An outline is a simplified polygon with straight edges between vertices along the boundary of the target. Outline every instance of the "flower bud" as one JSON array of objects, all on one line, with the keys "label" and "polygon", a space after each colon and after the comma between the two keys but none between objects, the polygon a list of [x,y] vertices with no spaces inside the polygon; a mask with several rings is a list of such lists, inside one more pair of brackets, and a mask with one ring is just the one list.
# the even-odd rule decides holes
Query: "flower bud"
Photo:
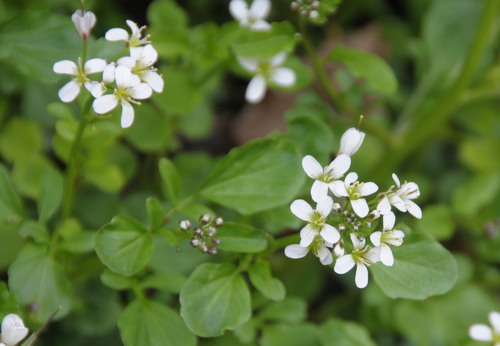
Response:
[{"label": "flower bud", "polygon": [[343,241],[339,241],[339,242],[335,244],[333,251],[336,256],[339,257],[343,256],[345,252],[345,250]]},{"label": "flower bud", "polygon": [[370,212],[368,216],[370,219],[375,220],[379,218],[380,216],[380,212],[378,210],[374,210]]},{"label": "flower bud", "polygon": [[212,255],[216,255],[217,253],[217,249],[214,247],[208,247],[207,252]]},{"label": "flower bud", "polygon": [[209,223],[210,222],[210,218],[209,214],[206,213],[201,216],[199,220],[202,225],[205,225]]},{"label": "flower bud", "polygon": [[211,241],[214,245],[219,245],[220,243],[220,239],[216,238],[212,238]]},{"label": "flower bud", "polygon": [[342,210],[341,205],[338,203],[334,203],[332,208],[335,212],[340,213]]},{"label": "flower bud", "polygon": [[28,333],[28,329],[25,326],[22,320],[18,315],[14,314],[8,314],[3,318],[1,326],[1,339],[3,344],[10,345],[14,345],[18,344],[21,340],[25,338]]},{"label": "flower bud", "polygon": [[182,231],[187,231],[191,226],[191,222],[188,220],[182,220],[179,222],[179,226]]},{"label": "flower bud", "polygon": [[96,22],[96,17],[92,11],[77,10],[71,17],[74,24],[80,36],[83,40],[87,40]]},{"label": "flower bud", "polygon": [[351,156],[358,150],[362,143],[366,133],[360,131],[355,128],[350,128],[342,135],[340,144],[340,148],[337,154],[345,154]]},{"label": "flower bud", "polygon": [[224,219],[220,216],[219,216],[215,218],[213,222],[214,226],[218,227],[222,225],[224,223]]}]

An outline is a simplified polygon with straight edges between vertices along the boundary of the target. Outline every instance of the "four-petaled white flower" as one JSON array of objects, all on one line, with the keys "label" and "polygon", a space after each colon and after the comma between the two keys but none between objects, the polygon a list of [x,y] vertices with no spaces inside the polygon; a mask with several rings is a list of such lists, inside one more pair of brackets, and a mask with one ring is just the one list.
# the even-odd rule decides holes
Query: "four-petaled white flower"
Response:
[{"label": "four-petaled white flower", "polygon": [[264,20],[269,14],[271,8],[271,4],[269,0],[254,0],[252,4],[249,9],[247,2],[243,0],[232,0],[229,5],[229,9],[231,14],[235,19],[239,21],[240,25],[248,28],[255,31],[262,31],[269,30],[272,26]]},{"label": "four-petaled white flower", "polygon": [[155,92],[162,92],[164,84],[162,77],[157,72],[153,65],[158,59],[158,54],[151,44],[141,47],[134,47],[130,49],[130,56],[122,57],[117,61],[118,65],[123,65],[129,68],[131,72],[139,76],[140,80],[148,83]]},{"label": "four-petaled white flower", "polygon": [[500,346],[500,313],[495,311],[491,311],[488,316],[491,327],[487,325],[483,324],[474,324],[470,326],[469,331],[469,335],[472,339],[480,341],[492,341],[494,346]]},{"label": "four-petaled white flower", "polygon": [[365,137],[365,133],[360,131],[355,128],[350,128],[342,135],[340,144],[340,148],[337,154],[345,154],[351,156],[359,149]]},{"label": "four-petaled white flower", "polygon": [[130,20],[126,20],[127,25],[131,28],[131,35],[125,30],[121,28],[115,28],[111,29],[106,32],[105,37],[108,41],[126,41],[126,46],[129,48],[142,46],[151,43],[149,40],[150,36],[148,35],[142,38],[142,32],[146,29],[146,25],[139,28],[136,23]]},{"label": "four-petaled white flower", "polygon": [[248,84],[245,96],[247,101],[251,103],[258,103],[264,98],[267,88],[267,83],[269,82],[284,87],[289,87],[295,84],[296,77],[295,73],[292,69],[284,67],[279,67],[286,59],[286,53],[280,53],[269,59],[263,59],[248,57],[238,57],[239,63],[248,71],[255,75]]},{"label": "four-petaled white flower", "polygon": [[122,106],[121,125],[124,128],[131,126],[134,119],[134,110],[131,103],[140,103],[135,100],[138,99],[148,99],[152,94],[152,88],[146,83],[142,83],[137,75],[132,74],[128,68],[124,66],[117,66],[115,70],[115,78],[117,86],[113,93],[101,96],[95,99],[93,103],[93,108],[96,113],[100,114],[104,114],[109,112],[119,104]]},{"label": "four-petaled white flower", "polygon": [[417,184],[413,182],[406,182],[401,186],[399,179],[396,174],[392,173],[392,177],[397,187],[396,191],[389,191],[382,199],[379,203],[377,207],[381,214],[387,214],[391,209],[391,205],[395,207],[399,210],[403,212],[407,211],[412,215],[417,218],[422,218],[422,213],[421,208],[415,203],[411,200],[418,198],[420,194],[419,188]]},{"label": "four-petaled white flower", "polygon": [[351,163],[351,158],[347,155],[341,154],[336,157],[328,166],[324,167],[311,155],[306,155],[302,161],[302,166],[307,175],[311,178],[315,180],[311,189],[311,196],[314,201],[317,202],[327,196],[329,187],[332,188],[332,184],[335,180],[340,179],[349,168]]},{"label": "four-petaled white flower", "polygon": [[53,65],[53,72],[60,74],[65,74],[73,76],[75,77],[60,89],[58,93],[60,99],[65,103],[72,102],[78,95],[82,86],[83,86],[95,97],[101,96],[103,92],[102,87],[100,82],[90,80],[88,76],[92,74],[102,72],[107,64],[104,59],[94,58],[96,59],[91,59],[85,62],[84,67],[80,58],[78,61],[78,66],[75,62],[68,60],[64,60],[57,62]]},{"label": "four-petaled white flower", "polygon": [[370,236],[371,241],[375,246],[380,248],[380,260],[384,265],[388,266],[392,266],[394,263],[394,258],[392,252],[389,245],[395,246],[399,246],[403,243],[403,239],[405,235],[401,230],[397,230],[393,229],[395,222],[395,214],[391,212],[383,216],[383,232],[379,231],[373,232]]},{"label": "four-petaled white flower", "polygon": [[96,16],[91,11],[77,10],[71,17],[74,24],[80,36],[83,40],[87,40],[90,35],[91,31],[94,26],[96,22]]},{"label": "four-petaled white flower", "polygon": [[25,338],[28,333],[28,330],[25,326],[22,320],[18,315],[14,314],[8,314],[3,318],[1,326],[1,332],[0,339],[1,343],[7,346],[13,346],[19,343],[23,339]]},{"label": "four-petaled white flower", "polygon": [[350,236],[354,248],[350,254],[344,255],[336,260],[334,271],[339,274],[344,274],[351,270],[356,265],[355,283],[358,288],[363,288],[367,286],[368,282],[368,271],[367,267],[379,260],[379,256],[378,249],[365,246],[365,239],[359,239],[355,234],[351,233]]},{"label": "four-petaled white flower", "polygon": [[369,209],[367,202],[363,197],[374,193],[378,190],[378,186],[372,182],[357,182],[358,176],[355,172],[351,172],[346,177],[344,181],[334,181],[331,185],[331,189],[335,196],[340,197],[348,197],[351,203],[351,205],[355,213],[360,217],[364,217],[368,215]]},{"label": "four-petaled white flower", "polygon": [[311,250],[315,256],[319,258],[320,262],[324,265],[330,265],[333,261],[333,257],[330,248],[334,245],[330,243],[323,240],[325,239],[318,237],[307,247],[304,247],[299,244],[293,244],[286,247],[284,251],[286,256],[293,259],[303,258]]},{"label": "four-petaled white flower", "polygon": [[304,200],[300,199],[293,202],[290,207],[292,213],[301,219],[309,223],[301,229],[300,235],[301,237],[300,246],[307,247],[311,244],[318,234],[327,242],[332,244],[338,242],[340,238],[340,234],[336,228],[326,223],[328,215],[330,214],[333,205],[333,201],[330,197],[326,197],[320,201],[319,201],[315,210]]}]

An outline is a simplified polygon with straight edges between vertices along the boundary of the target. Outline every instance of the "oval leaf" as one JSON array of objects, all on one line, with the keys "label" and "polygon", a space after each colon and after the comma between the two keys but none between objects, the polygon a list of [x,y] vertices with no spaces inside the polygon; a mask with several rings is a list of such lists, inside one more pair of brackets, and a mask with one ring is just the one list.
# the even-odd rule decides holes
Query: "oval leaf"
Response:
[{"label": "oval leaf", "polygon": [[56,170],[50,167],[48,167],[43,173],[37,199],[37,208],[39,221],[43,223],[47,221],[55,212],[61,203],[63,191],[63,179],[61,174]]},{"label": "oval leaf", "polygon": [[262,262],[253,264],[249,267],[248,271],[250,280],[253,285],[266,297],[272,300],[279,301],[284,299],[286,293],[285,288],[282,282],[278,279],[272,277],[268,262],[263,260]]},{"label": "oval leaf", "polygon": [[220,240],[220,244],[218,245],[218,249],[226,251],[230,251],[248,253],[260,252],[267,247],[267,240],[264,233],[260,230],[247,225],[228,222],[224,224],[217,229],[216,237]]},{"label": "oval leaf", "polygon": [[247,321],[251,315],[251,305],[249,289],[234,265],[228,264],[216,264],[206,263],[197,267],[188,279],[180,293],[181,315],[189,328],[194,334],[205,337],[221,336],[226,329],[235,329]]},{"label": "oval leaf", "polygon": [[335,340],[335,345],[342,346],[376,346],[376,343],[371,339],[367,330],[363,326],[353,322],[344,321],[337,319],[331,319],[321,326],[319,335],[322,345],[330,345],[332,340]]}]

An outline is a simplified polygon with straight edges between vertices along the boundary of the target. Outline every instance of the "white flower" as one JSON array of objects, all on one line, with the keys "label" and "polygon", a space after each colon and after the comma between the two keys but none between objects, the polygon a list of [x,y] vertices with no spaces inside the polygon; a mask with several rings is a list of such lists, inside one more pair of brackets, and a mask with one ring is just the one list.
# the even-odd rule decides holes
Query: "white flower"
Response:
[{"label": "white flower", "polygon": [[293,244],[286,247],[284,251],[286,256],[293,259],[303,258],[311,249],[315,256],[319,258],[320,262],[324,265],[330,265],[333,261],[333,257],[331,251],[327,248],[331,248],[333,244],[326,242],[321,238],[316,238],[308,247],[304,247],[298,244]]},{"label": "white flower", "polygon": [[305,201],[301,199],[295,201],[291,204],[290,209],[294,215],[303,220],[309,222],[300,232],[301,239],[300,244],[302,247],[306,247],[310,245],[318,233],[327,243],[336,243],[340,238],[340,234],[336,228],[326,223],[327,218],[332,209],[333,201],[330,197],[326,197],[317,204],[316,210],[313,210],[311,206]]},{"label": "white flower", "polygon": [[421,208],[411,200],[418,198],[420,194],[419,188],[417,184],[413,182],[406,182],[401,186],[399,179],[393,172],[392,177],[397,187],[396,191],[389,190],[378,204],[377,209],[382,214],[387,214],[391,209],[391,205],[403,212],[407,211],[416,218],[422,218],[422,213]]},{"label": "white flower", "polygon": [[14,314],[8,314],[3,318],[1,326],[1,342],[7,346],[12,346],[18,344],[21,340],[25,338],[28,333],[28,330],[25,326],[22,320],[18,315]]},{"label": "white flower", "polygon": [[380,248],[380,260],[384,265],[388,266],[392,266],[394,263],[394,258],[391,250],[389,245],[395,246],[399,246],[403,243],[403,239],[405,235],[402,231],[393,229],[395,222],[395,214],[391,212],[383,216],[383,232],[378,231],[374,232],[370,235],[370,239],[375,246]]},{"label": "white flower", "polygon": [[254,0],[249,9],[248,4],[243,0],[232,0],[229,5],[229,9],[231,14],[235,19],[239,21],[240,25],[248,28],[255,31],[262,31],[269,30],[272,26],[264,20],[268,15],[271,8],[271,4],[269,0]]},{"label": "white flower", "polygon": [[96,16],[91,11],[77,10],[71,17],[74,24],[80,36],[83,40],[87,40],[90,35],[91,31],[94,26],[96,22]]},{"label": "white flower", "polygon": [[489,312],[489,320],[491,327],[487,325],[483,324],[474,324],[470,326],[469,331],[469,335],[472,339],[480,341],[493,341],[495,346],[500,346],[500,313],[495,311]]},{"label": "white flower", "polygon": [[158,59],[158,54],[151,44],[141,47],[134,47],[130,49],[130,56],[122,57],[117,61],[118,65],[123,65],[129,68],[134,74],[138,75],[141,81],[147,82],[155,92],[162,92],[164,84],[162,77],[157,72],[153,65]]},{"label": "white flower", "polygon": [[328,188],[331,188],[334,181],[341,178],[349,168],[351,163],[351,159],[348,155],[341,154],[334,159],[328,166],[322,167],[320,163],[311,155],[306,155],[302,161],[302,166],[307,175],[311,178],[315,180],[311,188],[311,195],[313,200],[317,202],[328,195]]},{"label": "white flower", "polygon": [[337,259],[335,264],[334,271],[339,274],[344,274],[351,270],[356,265],[355,283],[358,288],[363,288],[367,286],[368,282],[368,271],[367,267],[379,260],[378,250],[365,245],[365,239],[360,240],[355,234],[351,233],[350,235],[354,248],[352,252]]},{"label": "white flower", "polygon": [[78,65],[69,60],[64,60],[57,62],[53,65],[53,72],[60,74],[65,74],[73,76],[75,77],[60,89],[58,93],[60,99],[64,102],[72,102],[78,95],[82,86],[83,86],[95,97],[101,96],[103,92],[100,82],[90,80],[88,76],[89,75],[102,72],[106,66],[106,62],[104,59],[94,58],[96,59],[91,59],[86,62],[83,67],[81,59],[78,60]]},{"label": "white flower", "polygon": [[115,28],[111,29],[106,32],[105,37],[108,41],[126,41],[126,47],[137,47],[145,45],[150,43],[149,38],[150,38],[149,34],[142,38],[142,32],[146,29],[146,25],[139,28],[136,23],[130,20],[126,20],[127,25],[131,28],[131,32],[130,36],[127,31],[121,28]]},{"label": "white flower", "polygon": [[362,143],[366,133],[360,131],[355,128],[350,128],[342,135],[340,144],[340,148],[337,154],[345,154],[351,156],[358,150]]},{"label": "white flower", "polygon": [[113,94],[109,94],[98,97],[93,103],[93,108],[96,113],[100,114],[104,114],[109,112],[113,109],[120,103],[122,107],[121,122],[121,126],[124,128],[131,126],[134,119],[134,109],[130,103],[140,103],[135,100],[138,99],[146,99],[150,97],[152,93],[151,87],[146,83],[141,83],[138,77],[132,73],[126,66],[118,66],[115,70],[115,77],[117,86]]},{"label": "white flower", "polygon": [[335,196],[340,197],[347,197],[350,199],[351,205],[354,211],[359,217],[363,217],[367,216],[369,212],[369,208],[367,202],[363,197],[375,193],[379,187],[375,183],[371,182],[361,183],[357,181],[358,177],[357,173],[351,172],[345,178],[344,182],[340,181],[334,181],[331,185],[331,189]]},{"label": "white flower", "polygon": [[245,96],[247,101],[251,103],[258,103],[263,99],[267,89],[267,83],[270,82],[283,87],[289,87],[295,84],[296,77],[295,73],[292,69],[284,67],[279,67],[284,61],[286,57],[286,53],[280,53],[269,59],[262,59],[246,57],[237,57],[240,64],[248,71],[255,74],[248,85]]}]

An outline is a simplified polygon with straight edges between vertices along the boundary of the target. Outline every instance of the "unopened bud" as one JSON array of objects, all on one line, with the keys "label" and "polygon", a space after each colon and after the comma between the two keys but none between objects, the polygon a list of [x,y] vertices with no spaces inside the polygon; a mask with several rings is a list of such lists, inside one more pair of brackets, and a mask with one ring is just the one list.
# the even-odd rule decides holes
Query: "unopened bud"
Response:
[{"label": "unopened bud", "polygon": [[206,213],[202,215],[199,220],[202,225],[205,225],[209,223],[210,222],[210,218],[209,214]]},{"label": "unopened bud", "polygon": [[297,11],[299,7],[299,4],[298,3],[294,1],[294,2],[291,3],[291,9],[295,11]]},{"label": "unopened bud", "polygon": [[216,232],[216,228],[214,227],[209,227],[209,228],[207,233],[208,237],[212,237],[214,236]]},{"label": "unopened bud", "polygon": [[203,233],[201,229],[200,228],[196,228],[194,232],[194,234],[197,234],[195,235],[201,236]]},{"label": "unopened bud", "polygon": [[368,216],[370,219],[375,220],[379,218],[380,216],[380,212],[378,210],[374,210],[370,212]]},{"label": "unopened bud", "polygon": [[346,226],[344,224],[340,224],[338,227],[338,230],[341,231],[345,231],[346,230]]},{"label": "unopened bud", "polygon": [[350,128],[342,135],[341,139],[340,148],[337,154],[345,154],[350,156],[354,154],[358,150],[362,143],[365,137],[365,133],[360,131],[355,128]]},{"label": "unopened bud", "polygon": [[220,239],[216,238],[212,238],[211,241],[214,245],[219,245],[220,243]]},{"label": "unopened bud", "polygon": [[208,250],[208,253],[212,255],[216,255],[217,253],[217,249],[214,247],[208,247],[207,252]]},{"label": "unopened bud", "polygon": [[96,16],[91,11],[77,10],[71,17],[74,24],[80,36],[83,40],[87,40],[96,22]]},{"label": "unopened bud", "polygon": [[223,225],[224,221],[224,219],[220,216],[219,216],[215,218],[213,222],[214,226],[218,227],[222,225]]},{"label": "unopened bud", "polygon": [[372,223],[368,221],[368,222],[365,223],[365,226],[369,228],[372,226]]},{"label": "unopened bud", "polygon": [[343,256],[345,252],[344,244],[343,241],[339,241],[334,247],[333,251],[336,256],[339,257]]},{"label": "unopened bud", "polygon": [[195,237],[191,239],[190,244],[195,247],[198,247],[201,243],[200,239],[196,237]]},{"label": "unopened bud", "polygon": [[187,231],[191,226],[191,222],[188,220],[182,220],[179,222],[179,226],[182,231]]},{"label": "unopened bud", "polygon": [[28,330],[25,326],[22,319],[18,315],[14,314],[7,314],[3,319],[1,324],[1,328],[2,332],[1,336],[3,344],[10,345],[14,345],[18,344],[21,340],[25,338],[28,333]]},{"label": "unopened bud", "polygon": [[338,203],[334,203],[332,208],[335,212],[340,213],[342,209],[340,204]]},{"label": "unopened bud", "polygon": [[315,19],[319,17],[319,12],[315,10],[311,10],[313,11],[310,11],[309,16],[309,18],[314,20]]}]

